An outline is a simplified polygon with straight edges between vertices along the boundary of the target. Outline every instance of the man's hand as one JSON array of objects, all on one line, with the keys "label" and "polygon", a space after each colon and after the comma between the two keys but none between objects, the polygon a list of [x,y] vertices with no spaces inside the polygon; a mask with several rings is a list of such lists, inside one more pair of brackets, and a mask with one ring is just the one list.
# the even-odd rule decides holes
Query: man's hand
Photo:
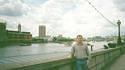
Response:
[{"label": "man's hand", "polygon": [[89,65],[90,61],[91,60],[87,60],[87,65]]}]

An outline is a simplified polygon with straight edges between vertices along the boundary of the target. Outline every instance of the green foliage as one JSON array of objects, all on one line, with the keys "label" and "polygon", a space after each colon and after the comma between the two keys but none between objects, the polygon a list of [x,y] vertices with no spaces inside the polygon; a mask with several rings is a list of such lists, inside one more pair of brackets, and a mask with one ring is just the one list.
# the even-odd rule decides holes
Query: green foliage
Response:
[{"label": "green foliage", "polygon": [[48,42],[47,39],[39,39],[33,38],[32,41],[34,43],[44,43]]}]

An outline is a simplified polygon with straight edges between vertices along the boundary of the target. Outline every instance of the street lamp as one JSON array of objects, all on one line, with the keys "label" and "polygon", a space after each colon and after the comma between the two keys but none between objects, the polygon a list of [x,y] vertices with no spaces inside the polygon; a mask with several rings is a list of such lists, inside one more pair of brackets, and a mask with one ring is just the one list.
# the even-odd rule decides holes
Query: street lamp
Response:
[{"label": "street lamp", "polygon": [[120,31],[120,27],[121,21],[119,20],[117,21],[118,27],[118,35],[117,44],[121,44],[121,40]]}]

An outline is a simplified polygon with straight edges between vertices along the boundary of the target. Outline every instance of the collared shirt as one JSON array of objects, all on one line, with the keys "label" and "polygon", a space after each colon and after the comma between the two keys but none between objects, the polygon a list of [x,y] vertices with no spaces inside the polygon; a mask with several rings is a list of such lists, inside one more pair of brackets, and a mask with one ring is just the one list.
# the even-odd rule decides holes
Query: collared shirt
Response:
[{"label": "collared shirt", "polygon": [[74,58],[81,59],[88,58],[89,54],[90,55],[87,45],[87,43],[83,43],[83,45],[80,45],[80,46],[75,43],[71,45],[73,46],[72,47],[71,54],[72,54],[76,57]]}]

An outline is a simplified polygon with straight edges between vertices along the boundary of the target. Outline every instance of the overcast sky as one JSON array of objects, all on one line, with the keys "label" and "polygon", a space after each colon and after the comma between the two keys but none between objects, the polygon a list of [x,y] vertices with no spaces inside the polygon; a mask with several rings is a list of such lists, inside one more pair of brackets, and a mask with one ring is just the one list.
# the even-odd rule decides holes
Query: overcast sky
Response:
[{"label": "overcast sky", "polygon": [[[38,36],[38,26],[41,25],[46,25],[47,31],[47,35],[52,35],[52,36],[61,34],[64,36],[70,37],[74,37],[78,34],[81,34],[85,36],[85,37],[94,36],[99,36],[97,35],[106,36],[117,35],[117,27],[112,25],[103,18],[88,4],[86,0],[0,0],[0,19],[5,20],[6,20],[7,24],[7,29],[10,30],[17,30],[17,25],[20,23],[22,26],[22,31],[30,31],[33,35],[34,36]],[[125,15],[125,0],[89,0],[90,2],[112,22],[115,24],[116,24],[117,20],[120,19],[122,23],[121,26],[121,33],[124,34],[125,34]]]}]

